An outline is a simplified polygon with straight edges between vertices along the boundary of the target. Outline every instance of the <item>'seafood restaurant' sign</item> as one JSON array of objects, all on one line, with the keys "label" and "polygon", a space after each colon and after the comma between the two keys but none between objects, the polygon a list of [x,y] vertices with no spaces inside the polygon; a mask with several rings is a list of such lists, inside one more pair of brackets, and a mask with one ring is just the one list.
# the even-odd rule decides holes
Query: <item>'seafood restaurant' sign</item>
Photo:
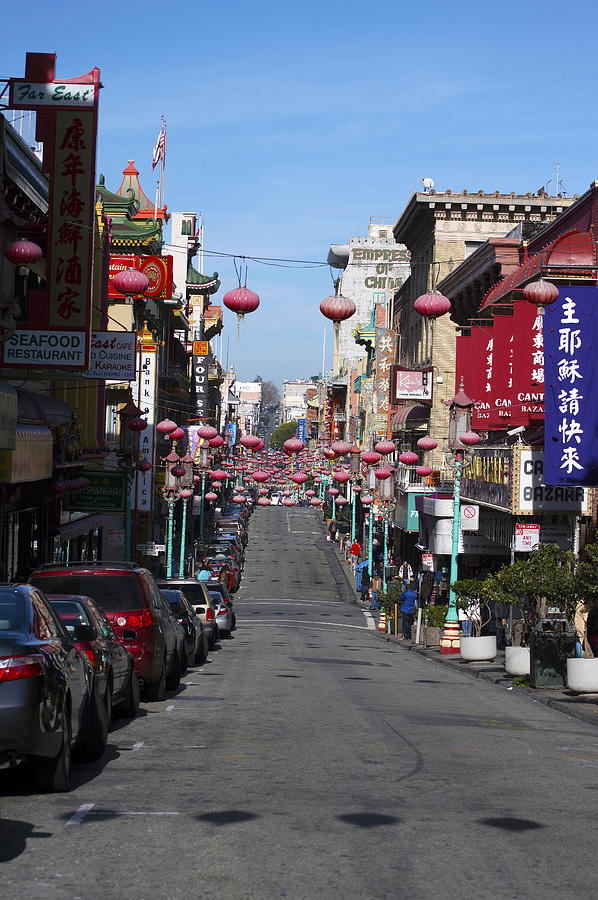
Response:
[{"label": "'seafood restaurant' sign", "polygon": [[[54,80],[55,54],[26,53],[25,78],[10,78],[9,108],[37,111],[36,138],[44,144],[43,168],[50,176],[50,189],[46,259],[48,277],[45,289],[29,292],[29,316],[25,327],[16,331],[16,339],[5,343],[2,352],[2,366],[19,366],[32,362],[51,368],[86,370],[89,366],[92,295],[92,270],[95,200],[95,169],[100,72],[97,68],[79,78]],[[38,346],[32,337],[36,332],[44,343]]]}]

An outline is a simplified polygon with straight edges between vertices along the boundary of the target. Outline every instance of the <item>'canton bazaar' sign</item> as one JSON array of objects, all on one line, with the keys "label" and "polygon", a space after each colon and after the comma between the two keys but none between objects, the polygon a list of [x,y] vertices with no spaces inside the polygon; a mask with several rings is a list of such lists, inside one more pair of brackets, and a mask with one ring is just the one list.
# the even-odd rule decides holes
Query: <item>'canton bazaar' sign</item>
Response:
[{"label": "'canton bazaar' sign", "polygon": [[574,483],[569,484],[564,482],[553,484],[545,468],[545,452],[541,449],[517,445],[514,450],[513,501],[512,512],[516,515],[528,515],[540,513],[562,513],[586,516],[590,514],[590,490]]},{"label": "'canton bazaar' sign", "polygon": [[548,484],[598,486],[598,405],[595,400],[598,381],[596,374],[596,353],[598,349],[598,318],[596,313],[598,298],[598,288],[587,286],[559,288],[559,299],[545,311],[544,332],[547,379],[545,442],[546,462],[545,479]]}]

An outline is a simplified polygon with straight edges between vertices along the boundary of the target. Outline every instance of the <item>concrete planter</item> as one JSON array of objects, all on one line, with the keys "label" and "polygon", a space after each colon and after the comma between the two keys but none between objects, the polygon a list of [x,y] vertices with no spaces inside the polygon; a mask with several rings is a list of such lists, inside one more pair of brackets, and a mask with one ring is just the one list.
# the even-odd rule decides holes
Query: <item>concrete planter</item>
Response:
[{"label": "concrete planter", "polygon": [[424,630],[425,646],[428,647],[433,647],[440,646],[440,642],[442,630],[440,627],[432,626],[425,626]]},{"label": "concrete planter", "polygon": [[471,637],[460,636],[460,652],[461,658],[465,661],[486,661],[493,660],[497,654],[496,636]]},{"label": "concrete planter", "polygon": [[513,646],[505,648],[505,669],[507,673],[512,676],[522,676],[530,674],[530,651],[529,647]]},{"label": "concrete planter", "polygon": [[598,693],[598,658],[567,658],[567,685],[570,690],[579,693]]}]

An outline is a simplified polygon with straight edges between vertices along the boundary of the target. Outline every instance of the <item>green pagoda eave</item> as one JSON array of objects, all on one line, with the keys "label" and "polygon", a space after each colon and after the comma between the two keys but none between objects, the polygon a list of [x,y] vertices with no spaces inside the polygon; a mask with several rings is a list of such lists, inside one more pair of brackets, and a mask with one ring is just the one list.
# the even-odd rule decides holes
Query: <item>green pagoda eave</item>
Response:
[{"label": "green pagoda eave", "polygon": [[353,330],[352,334],[355,340],[355,343],[363,347],[370,353],[375,345],[375,328],[369,323],[366,325],[359,325]]},{"label": "green pagoda eave", "polygon": [[187,295],[215,294],[219,289],[222,283],[218,280],[218,272],[214,272],[211,276],[200,274],[189,262],[186,279]]}]

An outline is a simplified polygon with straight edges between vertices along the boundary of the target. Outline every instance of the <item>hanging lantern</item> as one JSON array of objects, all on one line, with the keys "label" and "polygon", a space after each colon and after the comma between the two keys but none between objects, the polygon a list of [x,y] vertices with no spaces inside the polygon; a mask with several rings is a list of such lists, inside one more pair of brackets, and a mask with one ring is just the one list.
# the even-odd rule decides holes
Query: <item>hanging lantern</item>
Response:
[{"label": "hanging lantern", "polygon": [[349,453],[352,449],[352,444],[344,441],[335,441],[331,446],[331,448],[337,456],[343,456]]},{"label": "hanging lantern", "polygon": [[171,474],[176,478],[181,478],[186,474],[186,470],[184,466],[180,465],[173,465],[170,470]]},{"label": "hanging lantern", "polygon": [[136,432],[140,432],[146,429],[148,425],[147,421],[140,417],[134,417],[128,424],[129,429]]},{"label": "hanging lantern", "polygon": [[221,447],[224,443],[224,438],[220,435],[216,434],[215,436],[209,439],[209,445],[213,448],[217,448]]},{"label": "hanging lantern", "polygon": [[305,491],[305,495],[310,498],[316,496],[316,492],[312,489],[308,489]]},{"label": "hanging lantern", "polygon": [[240,444],[247,449],[252,450],[256,450],[260,442],[260,438],[251,434],[243,435],[240,440]]},{"label": "hanging lantern", "polygon": [[447,313],[451,308],[451,303],[449,299],[437,291],[430,290],[416,299],[414,306],[415,310],[421,315],[426,318],[435,319]]},{"label": "hanging lantern", "polygon": [[262,483],[266,482],[269,478],[269,474],[263,471],[255,471],[252,476],[254,481],[258,483]]},{"label": "hanging lantern", "polygon": [[342,484],[347,482],[350,478],[350,474],[348,472],[341,470],[335,470],[333,473],[333,479],[338,482]]},{"label": "hanging lantern", "polygon": [[405,465],[412,465],[419,460],[418,454],[413,451],[409,450],[401,453],[399,457],[399,461]]},{"label": "hanging lantern", "polygon": [[362,486],[360,485],[354,485],[353,488],[353,493],[357,494],[358,496],[362,491]]},{"label": "hanging lantern", "polygon": [[283,446],[283,450],[288,454],[296,454],[300,452],[304,449],[304,443],[300,440],[296,438],[291,438],[284,442]]},{"label": "hanging lantern", "polygon": [[467,446],[474,446],[478,444],[481,439],[480,435],[474,432],[469,431],[462,434],[459,438],[461,443]]},{"label": "hanging lantern", "polygon": [[217,480],[213,480],[211,485],[214,490],[220,490],[222,486],[221,482]]},{"label": "hanging lantern", "polygon": [[290,476],[292,481],[298,485],[304,484],[308,479],[308,475],[304,472],[299,472]]},{"label": "hanging lantern", "polygon": [[258,505],[263,506],[269,506],[271,501],[267,498],[269,497],[262,496],[257,501]]},{"label": "hanging lantern", "polygon": [[204,499],[208,501],[213,501],[218,499],[218,495],[212,491],[208,491],[205,495]]},{"label": "hanging lantern", "polygon": [[317,507],[323,506],[322,505],[322,500],[316,497],[314,497],[310,499],[310,506]]},{"label": "hanging lantern", "polygon": [[184,500],[188,499],[193,496],[193,491],[188,488],[184,488],[180,490],[179,494],[180,498]]},{"label": "hanging lantern", "polygon": [[384,440],[376,443],[374,448],[375,452],[383,455],[387,455],[394,452],[396,448],[394,442],[388,440]]},{"label": "hanging lantern", "polygon": [[185,435],[183,428],[177,427],[171,432],[167,436],[168,439],[173,441],[176,440],[181,440]]},{"label": "hanging lantern", "polygon": [[156,425],[156,430],[160,433],[164,435],[168,435],[177,429],[176,423],[169,419],[164,419]]},{"label": "hanging lantern", "polygon": [[374,474],[377,480],[385,480],[391,477],[392,473],[390,469],[383,467],[374,470]]},{"label": "hanging lantern", "polygon": [[245,286],[240,286],[224,294],[223,303],[228,309],[237,314],[238,327],[243,320],[245,315],[254,311],[260,306],[260,299],[258,294],[250,290]]},{"label": "hanging lantern", "polygon": [[283,505],[286,507],[291,507],[295,505],[295,501],[291,498],[285,498],[283,501]]},{"label": "hanging lantern", "polygon": [[152,467],[151,463],[147,460],[141,460],[137,465],[137,470],[142,473],[145,472],[149,471]]},{"label": "hanging lantern", "polygon": [[328,488],[328,490],[330,496],[334,497],[338,496],[340,492],[338,488],[333,487]]},{"label": "hanging lantern", "polygon": [[320,304],[320,310],[323,315],[337,324],[353,316],[356,310],[356,306],[354,301],[340,294],[336,294],[323,299]]},{"label": "hanging lantern", "polygon": [[235,503],[242,504],[246,502],[246,498],[243,495],[239,494],[235,494],[232,499],[233,503]]},{"label": "hanging lantern", "polygon": [[437,448],[438,444],[436,440],[431,437],[426,435],[418,439],[417,446],[422,450],[433,450]]},{"label": "hanging lantern", "polygon": [[324,457],[329,460],[335,459],[336,455],[335,451],[331,448],[325,448],[323,452]]},{"label": "hanging lantern", "polygon": [[422,465],[416,468],[416,474],[421,477],[426,477],[432,474],[433,470],[430,466]]},{"label": "hanging lantern", "polygon": [[366,495],[361,497],[361,501],[362,505],[366,506],[370,506],[373,502],[374,498],[370,495]]},{"label": "hanging lantern", "polygon": [[217,437],[218,434],[216,429],[214,427],[207,425],[200,425],[197,429],[197,435],[201,438],[207,440]]},{"label": "hanging lantern", "polygon": [[361,457],[362,462],[364,462],[368,465],[374,465],[378,463],[381,458],[381,454],[375,451],[371,450],[363,453]]},{"label": "hanging lantern", "polygon": [[559,290],[557,286],[550,282],[542,278],[529,284],[524,288],[523,292],[526,300],[538,307],[538,314],[543,316],[545,307],[555,302],[559,296]]},{"label": "hanging lantern", "polygon": [[134,268],[130,268],[121,271],[116,274],[112,280],[112,284],[117,292],[124,295],[128,298],[132,298],[141,295],[146,291],[150,284],[149,278],[142,272]]},{"label": "hanging lantern", "polygon": [[6,246],[4,252],[5,256],[11,263],[25,267],[33,264],[39,260],[42,256],[42,249],[36,244],[24,238],[22,238]]}]

